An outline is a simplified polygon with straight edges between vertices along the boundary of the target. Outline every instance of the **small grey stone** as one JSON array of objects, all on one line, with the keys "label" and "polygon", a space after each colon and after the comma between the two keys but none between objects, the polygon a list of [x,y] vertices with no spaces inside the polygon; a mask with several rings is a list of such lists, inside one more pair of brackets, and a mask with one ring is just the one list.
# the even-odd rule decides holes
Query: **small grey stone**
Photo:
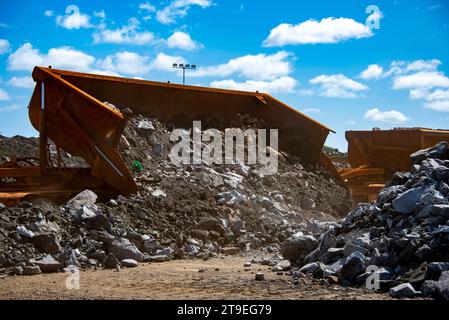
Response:
[{"label": "small grey stone", "polygon": [[34,266],[25,266],[23,269],[23,275],[35,275],[40,274],[42,273],[40,267],[36,265]]},{"label": "small grey stone", "polygon": [[258,272],[257,274],[256,272],[255,279],[257,281],[263,281],[265,280],[265,276],[264,273]]},{"label": "small grey stone", "polygon": [[132,259],[125,259],[121,261],[122,266],[128,268],[133,268],[138,266],[138,262],[136,260]]}]

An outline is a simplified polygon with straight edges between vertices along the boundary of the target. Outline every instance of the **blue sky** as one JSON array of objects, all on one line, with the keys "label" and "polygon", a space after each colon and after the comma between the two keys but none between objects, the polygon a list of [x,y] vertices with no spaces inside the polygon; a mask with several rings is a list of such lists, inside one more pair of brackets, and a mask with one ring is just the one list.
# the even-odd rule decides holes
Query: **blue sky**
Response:
[{"label": "blue sky", "polygon": [[[34,65],[46,65],[78,71],[111,74],[160,81],[181,82],[180,72],[171,68],[172,62],[197,63],[198,70],[187,74],[189,84],[237,89],[266,91],[338,132],[329,136],[327,144],[346,150],[344,131],[349,130],[368,130],[372,128],[415,127],[448,128],[449,112],[449,3],[443,0],[349,1],[336,1],[184,0],[114,1],[100,0],[78,1],[46,0],[0,0],[0,133],[8,136],[19,134],[29,136],[36,135],[29,122],[26,108],[34,85],[30,76]],[[380,11],[365,12],[369,5],[375,5]],[[367,23],[379,22],[379,28],[373,28]]]}]

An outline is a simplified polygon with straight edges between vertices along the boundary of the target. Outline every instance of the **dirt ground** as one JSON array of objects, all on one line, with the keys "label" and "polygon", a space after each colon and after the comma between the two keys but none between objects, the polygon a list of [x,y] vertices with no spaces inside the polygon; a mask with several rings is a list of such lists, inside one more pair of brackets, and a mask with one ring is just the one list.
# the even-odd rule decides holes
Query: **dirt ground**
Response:
[{"label": "dirt ground", "polygon": [[[317,280],[305,279],[299,279],[299,284],[294,284],[291,277],[287,274],[279,275],[270,271],[270,267],[252,263],[252,268],[244,268],[244,263],[250,261],[253,256],[234,256],[223,258],[215,258],[207,261],[199,260],[178,260],[162,263],[142,264],[133,269],[109,270],[83,271],[80,275],[80,288],[68,290],[66,286],[66,280],[69,274],[62,273],[31,276],[9,277],[0,280],[0,299],[5,300],[36,299],[49,299],[53,300],[70,299],[155,299],[159,300],[174,299],[293,299],[388,299],[388,295],[375,293],[370,291],[352,288],[344,288],[337,285],[322,285]],[[254,281],[255,275],[257,271],[264,272],[266,281]],[[198,269],[205,269],[205,273],[200,273]]]}]

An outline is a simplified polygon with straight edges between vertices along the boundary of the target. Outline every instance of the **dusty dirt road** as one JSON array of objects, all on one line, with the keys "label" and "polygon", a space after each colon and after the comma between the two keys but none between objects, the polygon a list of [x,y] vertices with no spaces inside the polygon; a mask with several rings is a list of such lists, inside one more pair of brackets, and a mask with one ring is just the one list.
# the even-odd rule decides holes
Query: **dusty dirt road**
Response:
[{"label": "dusty dirt road", "polygon": [[[0,280],[0,299],[313,299],[387,299],[388,295],[357,289],[342,288],[336,285],[321,285],[316,280],[302,279],[295,285],[289,275],[279,275],[270,271],[270,267],[253,264],[251,268],[243,268],[244,263],[252,258],[235,256],[224,259],[217,258],[206,261],[198,260],[177,260],[164,263],[142,264],[132,269],[123,269],[119,272],[112,270],[85,271],[80,273],[80,289],[66,289],[66,281],[68,274],[61,273],[32,276],[9,277]],[[266,281],[254,281],[255,273],[259,270],[265,273]],[[201,268],[205,269],[204,273],[198,272]]]}]

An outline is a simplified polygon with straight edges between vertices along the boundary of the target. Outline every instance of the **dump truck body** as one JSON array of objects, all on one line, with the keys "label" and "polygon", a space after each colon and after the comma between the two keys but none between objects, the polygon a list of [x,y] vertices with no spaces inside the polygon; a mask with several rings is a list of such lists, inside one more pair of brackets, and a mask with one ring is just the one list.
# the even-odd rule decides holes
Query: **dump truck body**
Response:
[{"label": "dump truck body", "polygon": [[342,177],[350,188],[354,198],[358,200],[365,201],[373,200],[377,195],[378,192],[396,171],[410,171],[410,154],[419,150],[429,148],[442,141],[449,141],[449,130],[436,130],[421,128],[402,128],[390,130],[356,131],[350,131],[346,132],[346,139],[348,142],[348,161],[351,166],[349,169],[340,169],[339,172]]},{"label": "dump truck body", "polygon": [[[126,124],[126,118],[122,113],[105,102],[124,108],[129,107],[136,113],[170,123],[177,127],[191,128],[194,120],[202,121],[202,129],[215,128],[221,129],[220,123],[232,123],[238,114],[247,114],[255,118],[264,120],[268,125],[267,129],[279,129],[279,149],[301,157],[306,163],[315,164],[321,161],[321,151],[330,129],[267,94],[262,93],[206,88],[82,73],[40,67],[36,67],[32,73],[36,84],[29,106],[29,114],[32,125],[40,133],[39,168],[24,168],[12,167],[0,169],[0,177],[14,177],[19,183],[7,184],[0,184],[0,200],[14,198],[13,194],[23,196],[58,190],[62,192],[71,192],[91,186],[98,189],[109,187],[124,195],[137,192],[137,187],[129,170],[117,150],[121,135]],[[75,178],[86,174],[86,169],[64,168],[60,162],[56,165],[49,163],[47,140],[49,137],[57,146],[69,153],[83,158],[90,166],[88,175],[95,178],[84,186],[82,177],[75,182]],[[58,183],[52,182],[55,177]]]}]

